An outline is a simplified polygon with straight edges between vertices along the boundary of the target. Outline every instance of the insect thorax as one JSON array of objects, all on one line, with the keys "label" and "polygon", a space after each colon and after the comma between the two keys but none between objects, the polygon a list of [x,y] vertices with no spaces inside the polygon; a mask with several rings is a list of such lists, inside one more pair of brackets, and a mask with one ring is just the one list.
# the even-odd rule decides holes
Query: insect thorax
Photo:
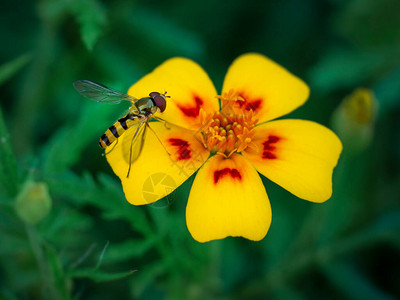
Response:
[{"label": "insect thorax", "polygon": [[153,101],[150,97],[146,97],[140,99],[134,104],[138,110],[142,113],[146,113],[147,114],[151,113],[155,113],[157,109],[157,106],[154,105]]}]

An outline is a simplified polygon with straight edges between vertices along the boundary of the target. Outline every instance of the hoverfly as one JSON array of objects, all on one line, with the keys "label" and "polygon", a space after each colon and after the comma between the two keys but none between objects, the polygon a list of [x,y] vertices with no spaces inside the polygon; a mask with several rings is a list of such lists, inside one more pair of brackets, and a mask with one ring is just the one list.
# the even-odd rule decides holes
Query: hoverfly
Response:
[{"label": "hoverfly", "polygon": [[121,118],[111,126],[107,130],[100,138],[99,142],[100,148],[105,148],[111,145],[116,140],[126,131],[133,126],[137,126],[137,128],[131,142],[129,156],[129,167],[127,177],[129,177],[131,164],[138,159],[143,148],[146,130],[149,127],[148,122],[157,111],[163,112],[166,108],[166,93],[162,94],[158,92],[151,92],[148,97],[141,98],[139,99],[129,95],[125,94],[101,84],[88,80],[78,80],[73,83],[74,88],[83,96],[91,100],[104,103],[118,103],[123,100],[130,101],[132,104],[129,109],[128,114]]}]

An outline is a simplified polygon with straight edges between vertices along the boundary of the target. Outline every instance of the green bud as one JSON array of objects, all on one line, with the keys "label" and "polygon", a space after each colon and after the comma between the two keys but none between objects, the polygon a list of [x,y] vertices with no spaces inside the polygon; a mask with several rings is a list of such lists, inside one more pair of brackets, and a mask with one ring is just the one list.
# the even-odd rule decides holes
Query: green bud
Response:
[{"label": "green bud", "polygon": [[36,182],[29,180],[25,182],[25,183],[16,198],[15,205],[15,209],[19,217],[25,222],[32,225],[40,222],[43,218],[47,216],[51,209],[51,205],[52,201],[49,193],[47,184],[43,182]]},{"label": "green bud", "polygon": [[376,117],[378,104],[373,91],[365,88],[359,88],[345,98],[334,112],[332,116],[332,127],[342,141],[344,146],[344,150],[350,153],[356,153],[366,148],[371,142],[373,137],[375,120]]}]

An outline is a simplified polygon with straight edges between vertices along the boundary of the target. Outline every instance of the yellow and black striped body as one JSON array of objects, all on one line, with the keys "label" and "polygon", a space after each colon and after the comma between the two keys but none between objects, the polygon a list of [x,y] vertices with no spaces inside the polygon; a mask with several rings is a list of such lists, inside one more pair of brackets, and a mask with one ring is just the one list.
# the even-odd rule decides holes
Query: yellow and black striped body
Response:
[{"label": "yellow and black striped body", "polygon": [[136,124],[141,119],[148,116],[150,114],[146,112],[145,113],[135,114],[129,113],[125,116],[121,118],[115,123],[110,127],[108,129],[101,137],[99,141],[99,144],[101,148],[105,148],[109,146],[128,129]]}]

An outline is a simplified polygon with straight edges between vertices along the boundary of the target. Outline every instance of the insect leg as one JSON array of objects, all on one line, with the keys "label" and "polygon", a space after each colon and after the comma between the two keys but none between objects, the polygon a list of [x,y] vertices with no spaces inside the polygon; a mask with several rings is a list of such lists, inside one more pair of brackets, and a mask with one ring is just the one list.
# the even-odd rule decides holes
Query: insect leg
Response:
[{"label": "insect leg", "polygon": [[170,157],[171,155],[160,139],[156,133],[150,126],[148,123],[146,124],[149,128],[155,135],[158,140],[165,150]]},{"label": "insect leg", "polygon": [[129,166],[127,174],[126,178],[127,177],[128,179],[130,172],[131,168],[132,156],[132,151],[133,141],[135,140],[135,136],[136,137],[141,126],[138,126],[138,127],[132,139],[130,144],[129,159]]},{"label": "insect leg", "polygon": [[167,121],[159,117],[153,116],[153,118],[159,121],[164,123],[164,126],[168,129],[172,128],[167,125],[169,123]]},{"label": "insect leg", "polygon": [[[138,159],[140,155],[144,145],[144,140],[147,126],[146,128],[145,124],[146,126],[148,119],[147,117],[142,119],[132,139],[130,144],[129,157],[129,166],[127,174],[127,179],[129,176],[130,172],[132,163],[133,163]],[[133,152],[134,147],[135,148],[135,152]]]},{"label": "insect leg", "polygon": [[119,140],[120,139],[117,139],[115,144],[112,148],[112,149],[107,152],[101,154],[104,156],[105,156],[112,152],[117,145]]}]

